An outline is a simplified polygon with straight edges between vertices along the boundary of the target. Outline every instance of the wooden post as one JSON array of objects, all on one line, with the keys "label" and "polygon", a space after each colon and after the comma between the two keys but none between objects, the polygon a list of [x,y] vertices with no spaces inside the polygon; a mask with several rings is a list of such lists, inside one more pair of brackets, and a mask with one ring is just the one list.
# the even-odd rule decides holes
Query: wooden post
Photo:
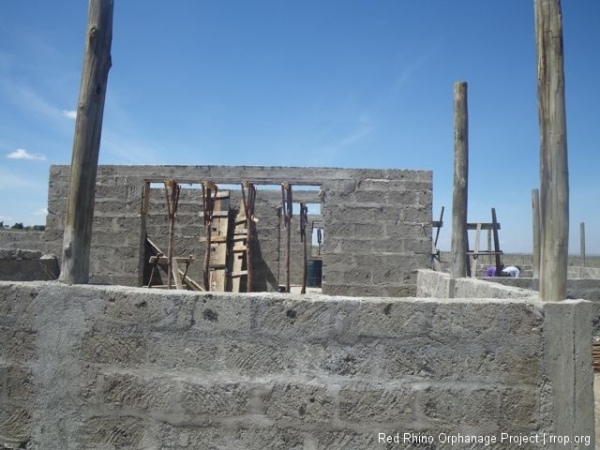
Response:
[{"label": "wooden post", "polygon": [[539,189],[532,189],[532,199],[533,243],[532,265],[533,271],[533,278],[539,278],[540,274],[540,214],[539,193]]},{"label": "wooden post", "polygon": [[535,0],[535,11],[538,82],[538,103],[541,144],[540,149],[540,219],[541,241],[540,280],[540,299],[547,301],[559,301],[566,299],[566,289],[568,257],[569,205],[569,193],[565,102],[564,89],[563,48],[561,0]]},{"label": "wooden post", "polygon": [[467,221],[468,179],[468,121],[467,98],[467,82],[456,82],[454,86],[454,178],[451,245],[452,261],[450,274],[452,278],[464,277],[467,271],[467,231],[466,227]]},{"label": "wooden post", "polygon": [[180,193],[180,186],[172,180],[164,180],[166,198],[168,215],[168,256],[167,254],[168,262],[168,281],[167,283],[168,289],[171,289],[173,281],[173,272],[178,278],[178,269],[174,269],[173,251],[174,249],[174,240],[175,218],[178,206],[178,202]]},{"label": "wooden post", "polygon": [[212,181],[204,181],[202,184],[203,212],[204,221],[206,236],[206,245],[204,262],[203,283],[205,291],[210,291],[210,262],[212,247],[212,226],[213,216],[218,188]]},{"label": "wooden post", "polygon": [[60,281],[69,284],[83,284],[89,282],[90,249],[95,196],[95,189],[103,115],[108,76],[111,65],[111,52],[113,9],[113,0],[89,0],[88,21],[81,81],[73,145],[63,245]]},{"label": "wooden post", "polygon": [[582,262],[583,267],[586,267],[585,243],[585,223],[581,221],[580,226],[580,246]]},{"label": "wooden post", "polygon": [[494,246],[495,260],[496,274],[498,275],[503,268],[503,263],[502,263],[500,246],[499,241],[499,232],[498,234],[499,225],[497,219],[495,208],[491,209]]},{"label": "wooden post", "polygon": [[302,281],[301,294],[306,294],[307,278],[307,245],[306,230],[308,223],[308,209],[304,202],[300,202],[300,233],[301,241],[303,244],[303,264]]},{"label": "wooden post", "polygon": [[253,183],[245,181],[241,183],[242,196],[246,217],[246,228],[247,232],[246,239],[246,265],[247,275],[246,288],[247,292],[253,292],[253,256],[252,241],[254,234],[255,221],[259,219],[254,218],[254,214],[256,195],[256,188]]},{"label": "wooden post", "polygon": [[290,272],[291,250],[291,227],[293,210],[292,187],[289,183],[285,182],[281,184],[282,188],[282,211],[285,228],[285,261],[284,265],[285,283],[285,292],[290,292]]}]

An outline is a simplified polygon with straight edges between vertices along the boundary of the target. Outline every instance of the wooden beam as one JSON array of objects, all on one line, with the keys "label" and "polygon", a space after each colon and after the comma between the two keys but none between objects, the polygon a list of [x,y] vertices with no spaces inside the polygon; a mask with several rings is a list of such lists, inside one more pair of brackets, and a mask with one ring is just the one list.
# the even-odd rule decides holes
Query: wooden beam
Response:
[{"label": "wooden beam", "polygon": [[481,230],[491,230],[493,231],[494,229],[499,230],[501,229],[500,223],[495,224],[492,222],[488,223],[467,223],[467,230],[477,230],[479,225]]},{"label": "wooden beam", "polygon": [[60,281],[69,284],[84,284],[89,282],[89,271],[92,225],[94,213],[95,188],[106,90],[109,71],[111,67],[111,50],[113,19],[113,0],[90,0],[88,8],[88,20],[82,73],[75,128],[64,234]]},{"label": "wooden beam", "polygon": [[540,299],[546,301],[558,301],[566,299],[566,290],[568,258],[569,206],[569,195],[565,101],[562,22],[561,4],[560,0],[535,0],[535,13],[537,54],[538,100],[540,135],[540,208],[541,249],[540,272]]},{"label": "wooden beam", "polygon": [[468,119],[467,96],[467,82],[456,82],[454,86],[454,178],[451,245],[452,261],[450,274],[452,278],[466,277],[467,269],[467,231],[466,227],[467,219],[468,187]]},{"label": "wooden beam", "polygon": [[532,260],[533,278],[539,279],[540,273],[540,214],[539,193],[539,189],[532,189],[532,211],[533,233],[533,249]]},{"label": "wooden beam", "polygon": [[498,225],[497,218],[495,208],[491,209],[493,229],[494,251],[495,259],[496,273],[499,273],[503,268],[501,257],[502,253],[500,249],[499,236],[498,232],[499,228],[499,223]]},{"label": "wooden beam", "polygon": [[580,226],[580,249],[583,267],[586,267],[586,263],[585,242],[585,223],[581,221]]}]

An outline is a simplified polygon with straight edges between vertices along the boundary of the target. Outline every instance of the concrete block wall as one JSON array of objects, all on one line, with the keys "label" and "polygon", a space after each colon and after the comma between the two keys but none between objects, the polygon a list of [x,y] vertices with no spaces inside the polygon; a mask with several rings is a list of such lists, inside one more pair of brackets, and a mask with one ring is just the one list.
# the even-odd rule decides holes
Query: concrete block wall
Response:
[{"label": "concrete block wall", "polygon": [[17,250],[10,250],[0,249],[0,280],[21,281],[48,280],[53,280],[57,279],[60,271],[57,258],[52,255],[42,255],[40,251]]},{"label": "concrete block wall", "polygon": [[326,206],[323,212],[325,227],[323,292],[334,295],[352,292],[358,295],[393,296],[410,296],[416,294],[416,269],[431,267],[432,175],[431,171],[372,170],[352,179],[328,180],[322,184],[326,195]]},{"label": "concrete block wall", "polygon": [[528,298],[537,299],[540,295],[528,286],[522,286],[520,287],[491,283],[484,279],[470,278],[464,278],[452,279],[448,273],[434,271],[427,269],[419,269],[417,279],[417,296],[427,298],[502,298],[506,299],[511,298]]},{"label": "concrete block wall", "polygon": [[43,231],[4,231],[0,230],[0,249],[22,250],[37,251],[43,252],[45,248],[45,239]]},{"label": "concrete block wall", "polygon": [[[534,300],[447,300],[331,297],[267,294],[245,295],[155,291],[113,286],[68,286],[52,283],[0,283],[0,434],[4,442],[33,449],[261,449],[325,449],[330,450],[396,448],[382,441],[380,434],[413,433],[438,438],[440,433],[484,436],[556,434],[593,437],[593,400],[591,377],[591,335],[586,301],[547,305]],[[448,448],[439,442],[426,448]],[[497,448],[521,448],[499,444]],[[534,448],[555,448],[550,444]]]},{"label": "concrete block wall", "polygon": [[[256,214],[260,219],[257,232],[256,290],[273,291],[282,280],[281,269],[283,255],[279,248],[280,228],[273,206],[280,203],[280,194],[261,198],[261,183],[275,185],[285,181],[299,188],[303,185],[320,186],[326,196],[323,206],[325,244],[323,250],[323,292],[327,294],[404,296],[416,294],[416,269],[430,267],[431,231],[432,175],[431,171],[361,169],[202,166],[99,166],[92,243],[91,282],[136,286],[142,285],[144,278],[141,268],[145,256],[140,240],[142,225],[140,212],[143,186],[146,180],[159,181],[166,178],[177,180],[210,180],[223,185],[238,184],[242,179],[258,183]],[[45,250],[61,256],[61,251],[69,172],[69,166],[51,166]],[[181,248],[187,250],[195,245],[190,222],[183,222],[178,230]],[[300,284],[300,252],[295,251],[292,265],[292,284]],[[155,234],[166,236],[166,219],[157,219],[150,224]],[[299,248],[297,215],[293,225],[293,248]],[[197,212],[198,205],[186,204],[184,208],[191,208],[187,220]],[[185,213],[180,212],[179,219],[184,220]]]}]

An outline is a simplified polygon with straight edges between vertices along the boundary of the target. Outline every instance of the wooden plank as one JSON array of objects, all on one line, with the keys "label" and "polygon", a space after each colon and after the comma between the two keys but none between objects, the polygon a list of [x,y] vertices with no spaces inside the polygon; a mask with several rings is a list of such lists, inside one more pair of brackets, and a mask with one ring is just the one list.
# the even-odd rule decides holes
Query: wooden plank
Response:
[{"label": "wooden plank", "polygon": [[226,265],[227,249],[226,245],[218,244],[216,245],[211,245],[211,252],[210,256],[209,267],[223,267]]},{"label": "wooden plank", "polygon": [[502,251],[501,253],[500,247],[498,231],[499,229],[499,225],[497,221],[496,212],[495,208],[491,208],[492,222],[494,226],[492,231],[493,231],[495,261],[496,271],[498,272],[502,270],[503,266],[501,259]]},{"label": "wooden plank", "polygon": [[[156,263],[161,264],[168,264],[168,257],[164,256],[151,256],[149,259],[149,263],[154,264]],[[178,262],[182,262],[184,263],[189,261],[191,262],[195,260],[195,258],[191,257],[176,257],[172,258]]]},{"label": "wooden plank", "polygon": [[225,292],[226,274],[226,269],[215,269],[210,271],[210,290],[214,292]]},{"label": "wooden plank", "polygon": [[581,221],[580,226],[580,250],[582,261],[582,266],[586,268],[586,262],[585,241],[585,223]]},{"label": "wooden plank", "polygon": [[111,49],[113,22],[113,0],[90,0],[89,5],[82,73],[73,145],[63,242],[62,263],[59,280],[68,284],[87,284],[89,280],[90,252],[92,228],[94,213],[94,198],[103,116],[108,75],[111,65]]},{"label": "wooden plank", "polygon": [[472,260],[471,276],[476,278],[477,274],[477,267],[478,263],[479,249],[481,234],[481,224],[478,224],[476,231],[475,243]]},{"label": "wooden plank", "polygon": [[[467,223],[467,230],[476,230],[479,224],[480,226],[481,224],[481,230],[492,230],[494,229],[494,225],[491,221],[491,223]],[[501,229],[500,224],[501,223],[497,223],[497,229],[499,230]]]},{"label": "wooden plank", "polygon": [[467,270],[467,227],[468,179],[468,119],[467,96],[467,82],[456,82],[454,86],[454,170],[453,193],[452,228],[451,246],[452,260],[450,274],[451,278],[465,277]]},{"label": "wooden plank", "polygon": [[177,260],[176,258],[172,258],[171,265],[172,272],[174,281],[175,281],[176,289],[183,289],[183,287],[179,273],[179,269]]},{"label": "wooden plank", "polygon": [[247,270],[241,270],[239,271],[235,271],[230,273],[230,275],[232,278],[235,277],[239,277],[247,275]]}]

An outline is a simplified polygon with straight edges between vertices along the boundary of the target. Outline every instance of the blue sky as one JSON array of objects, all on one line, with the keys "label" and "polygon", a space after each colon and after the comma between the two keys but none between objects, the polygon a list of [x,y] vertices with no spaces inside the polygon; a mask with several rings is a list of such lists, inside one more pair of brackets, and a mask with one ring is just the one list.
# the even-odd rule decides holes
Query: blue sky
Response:
[{"label": "blue sky", "polygon": [[[502,229],[499,240],[505,252],[531,252],[531,190],[539,185],[539,145],[533,0],[482,1],[406,0],[175,0],[171,2],[115,0],[113,44],[100,157],[100,164],[211,164],[432,169],[434,174],[434,218],[445,205],[447,222],[441,233],[441,248],[449,249],[453,165],[453,83],[468,81],[470,139],[469,222],[490,221],[490,208],[495,206]],[[6,223],[44,224],[49,165],[70,163],[87,15],[87,1],[1,0],[0,5],[0,217]],[[596,0],[563,1],[571,212],[570,251],[579,252],[579,222],[586,222],[587,253],[600,253],[600,82],[600,2]]]}]

